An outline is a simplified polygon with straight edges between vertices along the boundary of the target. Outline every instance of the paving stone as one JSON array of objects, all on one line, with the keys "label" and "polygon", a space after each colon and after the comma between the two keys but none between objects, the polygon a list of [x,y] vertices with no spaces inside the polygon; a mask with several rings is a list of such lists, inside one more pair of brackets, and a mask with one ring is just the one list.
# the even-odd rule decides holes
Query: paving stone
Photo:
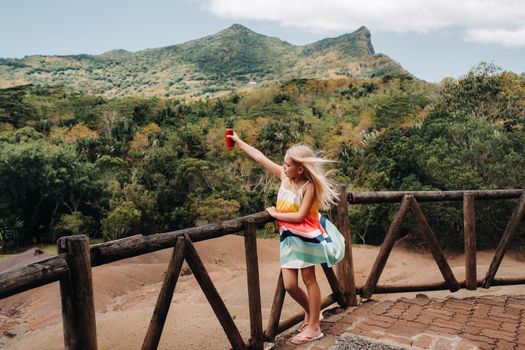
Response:
[{"label": "paving stone", "polygon": [[396,321],[396,319],[387,316],[379,315],[371,315],[369,318],[375,322],[376,320],[381,322],[390,324],[390,325]]},{"label": "paving stone", "polygon": [[446,306],[448,307],[444,307],[440,310],[443,310],[448,311],[454,313],[454,315],[460,315],[464,317],[468,317],[472,314],[472,310],[465,310],[457,308],[450,306]]},{"label": "paving stone", "polygon": [[432,350],[449,350],[453,349],[453,340],[451,339],[441,338],[437,338],[436,342],[435,343],[432,348]]},{"label": "paving stone", "polygon": [[456,345],[455,343],[453,350],[477,350],[478,348],[477,346],[470,341],[463,339],[461,339]]},{"label": "paving stone", "polygon": [[493,350],[495,349],[495,345],[486,343],[484,342],[477,342],[477,349],[484,350]]},{"label": "paving stone", "polygon": [[493,321],[500,322],[500,323],[509,322],[518,323],[518,320],[513,320],[510,318],[504,317],[500,317],[491,315],[487,318]]},{"label": "paving stone", "polygon": [[337,323],[329,329],[329,332],[332,334],[337,335],[341,334],[345,332],[349,329],[353,328],[352,326],[346,323]]},{"label": "paving stone", "polygon": [[525,334],[521,334],[519,332],[516,339],[518,344],[524,345],[524,347],[523,347],[525,350]]},{"label": "paving stone", "polygon": [[401,300],[405,303],[409,304],[413,304],[421,306],[429,305],[428,304],[430,301],[428,297],[424,295],[419,295],[419,294],[413,299],[403,298],[399,299]]},{"label": "paving stone", "polygon": [[415,320],[424,309],[424,307],[419,305],[413,304],[403,313],[401,317],[406,320],[410,320],[411,321]]},{"label": "paving stone", "polygon": [[474,335],[476,335],[480,333],[481,332],[481,328],[476,327],[472,326],[465,326],[462,331],[464,333],[468,333]]},{"label": "paving stone", "polygon": [[415,321],[421,324],[429,325],[433,323],[434,319],[434,318],[424,313],[423,313],[417,317]]},{"label": "paving stone", "polygon": [[355,329],[359,329],[363,331],[365,335],[369,333],[367,332],[371,332],[384,333],[385,330],[386,329],[381,327],[362,322],[353,329],[350,331],[352,331]]},{"label": "paving stone", "polygon": [[464,327],[465,324],[464,323],[460,323],[452,320],[448,321],[440,320],[442,319],[438,319],[432,324],[439,327],[450,328],[454,330],[455,331],[461,331]]},{"label": "paving stone", "polygon": [[514,350],[515,347],[514,346],[515,344],[511,342],[503,340],[499,340],[496,344],[496,346],[495,348],[499,350]]},{"label": "paving stone", "polygon": [[426,325],[419,324],[403,320],[399,320],[399,321],[394,323],[388,330],[388,333],[393,334],[411,337],[416,335],[420,333],[427,328]]},{"label": "paving stone", "polygon": [[445,310],[430,308],[425,310],[425,313],[429,314],[437,318],[441,318],[447,320],[451,320],[455,313]]},{"label": "paving stone", "polygon": [[490,305],[478,304],[474,307],[474,315],[480,314],[483,315],[487,315],[490,311],[491,306]]},{"label": "paving stone", "polygon": [[352,312],[352,315],[366,316],[367,315],[370,313],[370,309],[372,308],[372,304],[370,303],[366,303],[368,304],[363,304],[363,305]]},{"label": "paving stone", "polygon": [[493,314],[505,314],[505,306],[493,306],[491,309],[490,313]]},{"label": "paving stone", "polygon": [[455,313],[453,314],[458,314],[467,316],[471,314],[473,314],[472,313],[474,309],[473,309],[469,307],[469,308],[465,310],[460,308],[455,305],[447,305],[442,308],[442,310],[444,310],[449,311]]},{"label": "paving stone", "polygon": [[489,318],[495,317],[512,320],[517,321],[519,318],[519,316],[517,316],[505,313],[506,312],[500,312],[494,313],[494,312],[489,314]]},{"label": "paving stone", "polygon": [[513,322],[503,322],[500,327],[500,329],[504,331],[513,332],[513,333],[517,331],[518,326],[517,322],[511,323]]},{"label": "paving stone", "polygon": [[374,314],[378,315],[382,315],[386,313],[392,306],[396,302],[392,301],[387,301],[376,304],[371,311]]},{"label": "paving stone", "polygon": [[524,307],[525,301],[524,303],[520,303],[516,301],[513,300],[507,303],[507,308],[512,308],[518,310],[522,310]]},{"label": "paving stone", "polygon": [[467,334],[463,334],[462,337],[471,341],[477,345],[479,342],[483,342],[489,344],[495,344],[496,340],[492,338],[482,335],[475,335]]},{"label": "paving stone", "polygon": [[513,307],[509,307],[508,304],[504,311],[505,316],[506,315],[510,315],[518,317],[522,316],[521,315],[521,310],[524,310],[522,309],[518,309]]},{"label": "paving stone", "polygon": [[406,309],[408,309],[414,303],[405,302],[406,298],[401,298],[400,300],[399,298],[396,304],[397,305]]},{"label": "paving stone", "polygon": [[364,322],[366,324],[374,326],[384,328],[382,329],[388,328],[395,322],[395,321],[396,320],[388,318],[392,321],[386,321],[382,319],[378,319],[374,317],[371,317],[362,322]]},{"label": "paving stone", "polygon": [[377,338],[383,335],[384,333],[385,332],[375,333],[377,332],[372,332],[368,330],[364,330],[360,328],[356,328],[352,329],[347,331],[347,332],[355,335],[368,337],[373,338]]},{"label": "paving stone", "polygon": [[378,302],[374,300],[366,300],[359,305],[358,309],[362,311],[368,311],[374,307]]},{"label": "paving stone", "polygon": [[505,305],[504,301],[498,300],[495,298],[490,298],[482,297],[478,299],[478,303],[487,305],[496,306],[503,306]]},{"label": "paving stone", "polygon": [[426,335],[419,335],[413,338],[413,342],[412,345],[415,346],[425,349],[429,349],[436,338],[436,337],[429,335],[424,334]]},{"label": "paving stone", "polygon": [[445,309],[453,310],[456,312],[469,313],[473,310],[474,306],[473,304],[467,303],[463,303],[456,301],[447,301],[443,304]]},{"label": "paving stone", "polygon": [[514,333],[504,331],[500,331],[488,329],[483,329],[480,334],[491,338],[509,341],[514,341],[515,335]]},{"label": "paving stone", "polygon": [[501,322],[498,322],[490,320],[485,319],[471,318],[467,324],[467,325],[472,326],[483,328],[489,328],[487,329],[497,330],[500,328]]},{"label": "paving stone", "polygon": [[391,308],[391,309],[387,311],[384,315],[387,316],[392,317],[397,319],[401,317],[405,310],[397,308]]},{"label": "paving stone", "polygon": [[461,330],[447,327],[441,327],[437,325],[433,324],[427,329],[438,334],[447,335],[459,335],[461,332]]},{"label": "paving stone", "polygon": [[392,306],[389,311],[396,311],[405,312],[410,306],[410,304],[404,304],[399,302],[392,305]]},{"label": "paving stone", "polygon": [[380,337],[379,336],[378,340],[386,343],[386,344],[397,345],[412,345],[412,340],[409,338],[400,336],[392,335],[384,335]]},{"label": "paving stone", "polygon": [[345,323],[350,325],[363,319],[367,317],[368,316],[356,313],[351,313],[353,314],[349,314],[346,318],[340,320],[339,322]]},{"label": "paving stone", "polygon": [[456,314],[453,318],[452,320],[455,322],[456,322],[460,323],[464,325],[467,323],[470,318],[470,316],[463,314]]},{"label": "paving stone", "polygon": [[352,311],[356,309],[355,307],[350,307],[346,310],[340,307],[335,307],[330,309],[326,309],[321,313],[324,317],[324,321],[322,322],[331,323],[335,323],[344,320]]}]

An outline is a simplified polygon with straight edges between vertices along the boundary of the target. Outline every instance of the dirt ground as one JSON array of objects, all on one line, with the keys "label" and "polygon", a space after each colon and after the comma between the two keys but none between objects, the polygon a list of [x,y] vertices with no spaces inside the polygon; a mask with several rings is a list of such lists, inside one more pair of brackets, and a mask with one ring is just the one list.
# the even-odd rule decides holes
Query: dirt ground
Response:
[{"label": "dirt ground", "polygon": [[[140,349],[152,314],[171,252],[167,249],[157,252],[93,268],[93,276],[98,342],[99,349]],[[4,299],[0,300],[0,348],[26,350],[35,349],[64,349],[59,289],[57,282]],[[204,295],[189,269],[185,266],[178,281],[160,344],[158,349],[225,349],[230,347],[227,339]],[[243,237],[227,236],[197,243],[196,247],[214,283],[244,338],[248,340],[250,331],[249,322],[247,286]],[[379,283],[384,284],[407,284],[442,281],[441,275],[429,252],[409,250],[405,247],[395,246]],[[264,327],[270,311],[279,272],[279,241],[274,239],[262,239],[257,241],[258,251]],[[364,245],[353,245],[356,285],[363,285],[380,248]],[[0,271],[22,266],[49,256],[45,253],[35,255],[33,249],[8,259],[0,260]],[[523,260],[513,256],[505,257],[496,277],[517,277],[523,274]],[[522,293],[522,286],[509,286],[471,292],[463,290],[453,295],[504,294]],[[458,281],[464,280],[464,256],[449,254],[447,258]],[[493,257],[494,251],[482,251],[477,253],[478,267],[478,278],[483,278]],[[301,310],[287,295],[282,317],[286,318]],[[322,269],[318,268],[318,277],[323,297],[331,293]],[[373,298],[394,298],[402,294],[383,296],[378,295]],[[435,293],[442,296],[450,295],[448,290]]]}]

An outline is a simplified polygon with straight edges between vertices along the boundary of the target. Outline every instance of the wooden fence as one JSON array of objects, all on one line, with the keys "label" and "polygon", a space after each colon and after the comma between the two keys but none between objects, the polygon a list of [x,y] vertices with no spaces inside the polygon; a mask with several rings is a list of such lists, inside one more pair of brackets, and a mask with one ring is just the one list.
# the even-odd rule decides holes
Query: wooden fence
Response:
[{"label": "wooden fence", "polygon": [[[421,192],[356,192],[347,194],[344,187],[341,193],[341,199],[331,215],[336,225],[344,235],[347,243],[344,260],[337,265],[335,272],[326,265],[322,266],[333,293],[322,300],[321,307],[325,308],[336,302],[343,307],[357,305],[357,293],[363,298],[369,298],[375,293],[390,293],[412,291],[424,291],[448,289],[453,292],[460,288],[475,289],[478,285],[488,289],[491,285],[525,284],[525,278],[495,279],[495,275],[511,240],[525,212],[525,190]],[[58,255],[0,274],[0,299],[56,281],[60,281],[65,349],[97,349],[96,322],[94,308],[91,268],[115,261],[167,248],[174,248],[143,345],[141,349],[156,349],[158,345],[183,261],[186,260],[225,332],[233,349],[263,349],[264,341],[274,341],[276,335],[301,321],[303,315],[299,314],[280,322],[280,317],[285,295],[282,274],[278,279],[274,298],[267,326],[263,330],[256,239],[256,227],[273,220],[265,211],[234,220],[176,231],[145,236],[140,235],[89,246],[88,237],[81,235],[60,238],[57,243]],[[251,339],[244,341],[213,283],[193,244],[199,241],[220,237],[229,234],[244,235],[249,302]],[[444,278],[442,283],[397,286],[377,285],[378,281],[399,233],[403,220],[408,212],[412,213],[419,232],[423,235]],[[361,287],[355,287],[348,213],[348,204],[391,203],[402,202],[392,222],[365,285]],[[464,209],[466,278],[464,282],[458,282],[448,264],[430,227],[418,203],[427,201],[463,201]],[[485,278],[480,281],[476,281],[476,246],[474,204],[475,200],[512,199],[519,198],[518,205],[510,219]]]}]

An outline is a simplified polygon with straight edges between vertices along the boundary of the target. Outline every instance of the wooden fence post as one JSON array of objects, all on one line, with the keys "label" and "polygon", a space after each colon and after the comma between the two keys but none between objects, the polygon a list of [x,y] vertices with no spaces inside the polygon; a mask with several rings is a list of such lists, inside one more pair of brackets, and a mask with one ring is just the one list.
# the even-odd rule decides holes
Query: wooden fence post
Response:
[{"label": "wooden fence post", "polygon": [[262,350],[264,347],[264,338],[262,322],[261,297],[260,292],[259,272],[257,252],[256,231],[256,227],[254,222],[248,222],[245,227],[244,233],[246,262],[247,270],[247,278],[249,302],[250,320],[251,335],[250,344],[251,348],[257,350]]},{"label": "wooden fence post", "polygon": [[345,307],[347,305],[347,301],[346,296],[343,289],[338,280],[332,268],[328,267],[326,263],[321,264],[321,265],[326,276],[333,293],[334,298],[341,307]]},{"label": "wooden fence post", "polygon": [[82,235],[61,237],[57,242],[58,254],[65,253],[68,267],[68,273],[66,277],[60,280],[60,286],[65,350],[97,350],[96,324],[94,304],[89,242],[88,236]]},{"label": "wooden fence post", "polygon": [[355,281],[354,267],[352,253],[352,237],[350,233],[350,227],[348,213],[348,203],[346,186],[342,186],[340,190],[339,199],[336,209],[336,220],[335,224],[345,239],[345,255],[342,261],[335,266],[335,272],[338,280],[342,287],[345,294],[347,306],[356,306],[357,304]]},{"label": "wooden fence post", "polygon": [[465,261],[465,284],[467,289],[472,290],[477,290],[477,277],[476,254],[475,216],[474,195],[471,193],[465,193],[464,196],[463,206],[464,220],[464,239]]},{"label": "wooden fence post", "polygon": [[276,335],[278,331],[279,322],[283,306],[286,291],[284,287],[284,283],[281,270],[279,275],[271,310],[267,325],[265,332],[265,340],[272,342],[275,340]]}]

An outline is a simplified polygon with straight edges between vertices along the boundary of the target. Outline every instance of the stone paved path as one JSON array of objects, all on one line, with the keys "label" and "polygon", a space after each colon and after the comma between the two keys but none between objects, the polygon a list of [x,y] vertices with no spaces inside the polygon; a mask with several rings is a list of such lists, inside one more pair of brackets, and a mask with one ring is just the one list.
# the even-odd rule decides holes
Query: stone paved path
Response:
[{"label": "stone paved path", "polygon": [[[326,337],[318,341],[300,346],[293,346],[287,339],[292,335],[292,331],[276,343],[275,349],[381,349],[381,343],[400,349],[463,350],[488,349],[514,350],[525,349],[525,296],[488,296],[459,299],[451,297],[444,299],[431,299],[422,293],[411,299],[403,298],[393,301],[367,302],[355,308],[350,308],[327,318],[321,324]],[[368,347],[357,346],[356,338],[368,342]],[[345,346],[344,338],[350,342],[354,341],[356,345]]]}]

